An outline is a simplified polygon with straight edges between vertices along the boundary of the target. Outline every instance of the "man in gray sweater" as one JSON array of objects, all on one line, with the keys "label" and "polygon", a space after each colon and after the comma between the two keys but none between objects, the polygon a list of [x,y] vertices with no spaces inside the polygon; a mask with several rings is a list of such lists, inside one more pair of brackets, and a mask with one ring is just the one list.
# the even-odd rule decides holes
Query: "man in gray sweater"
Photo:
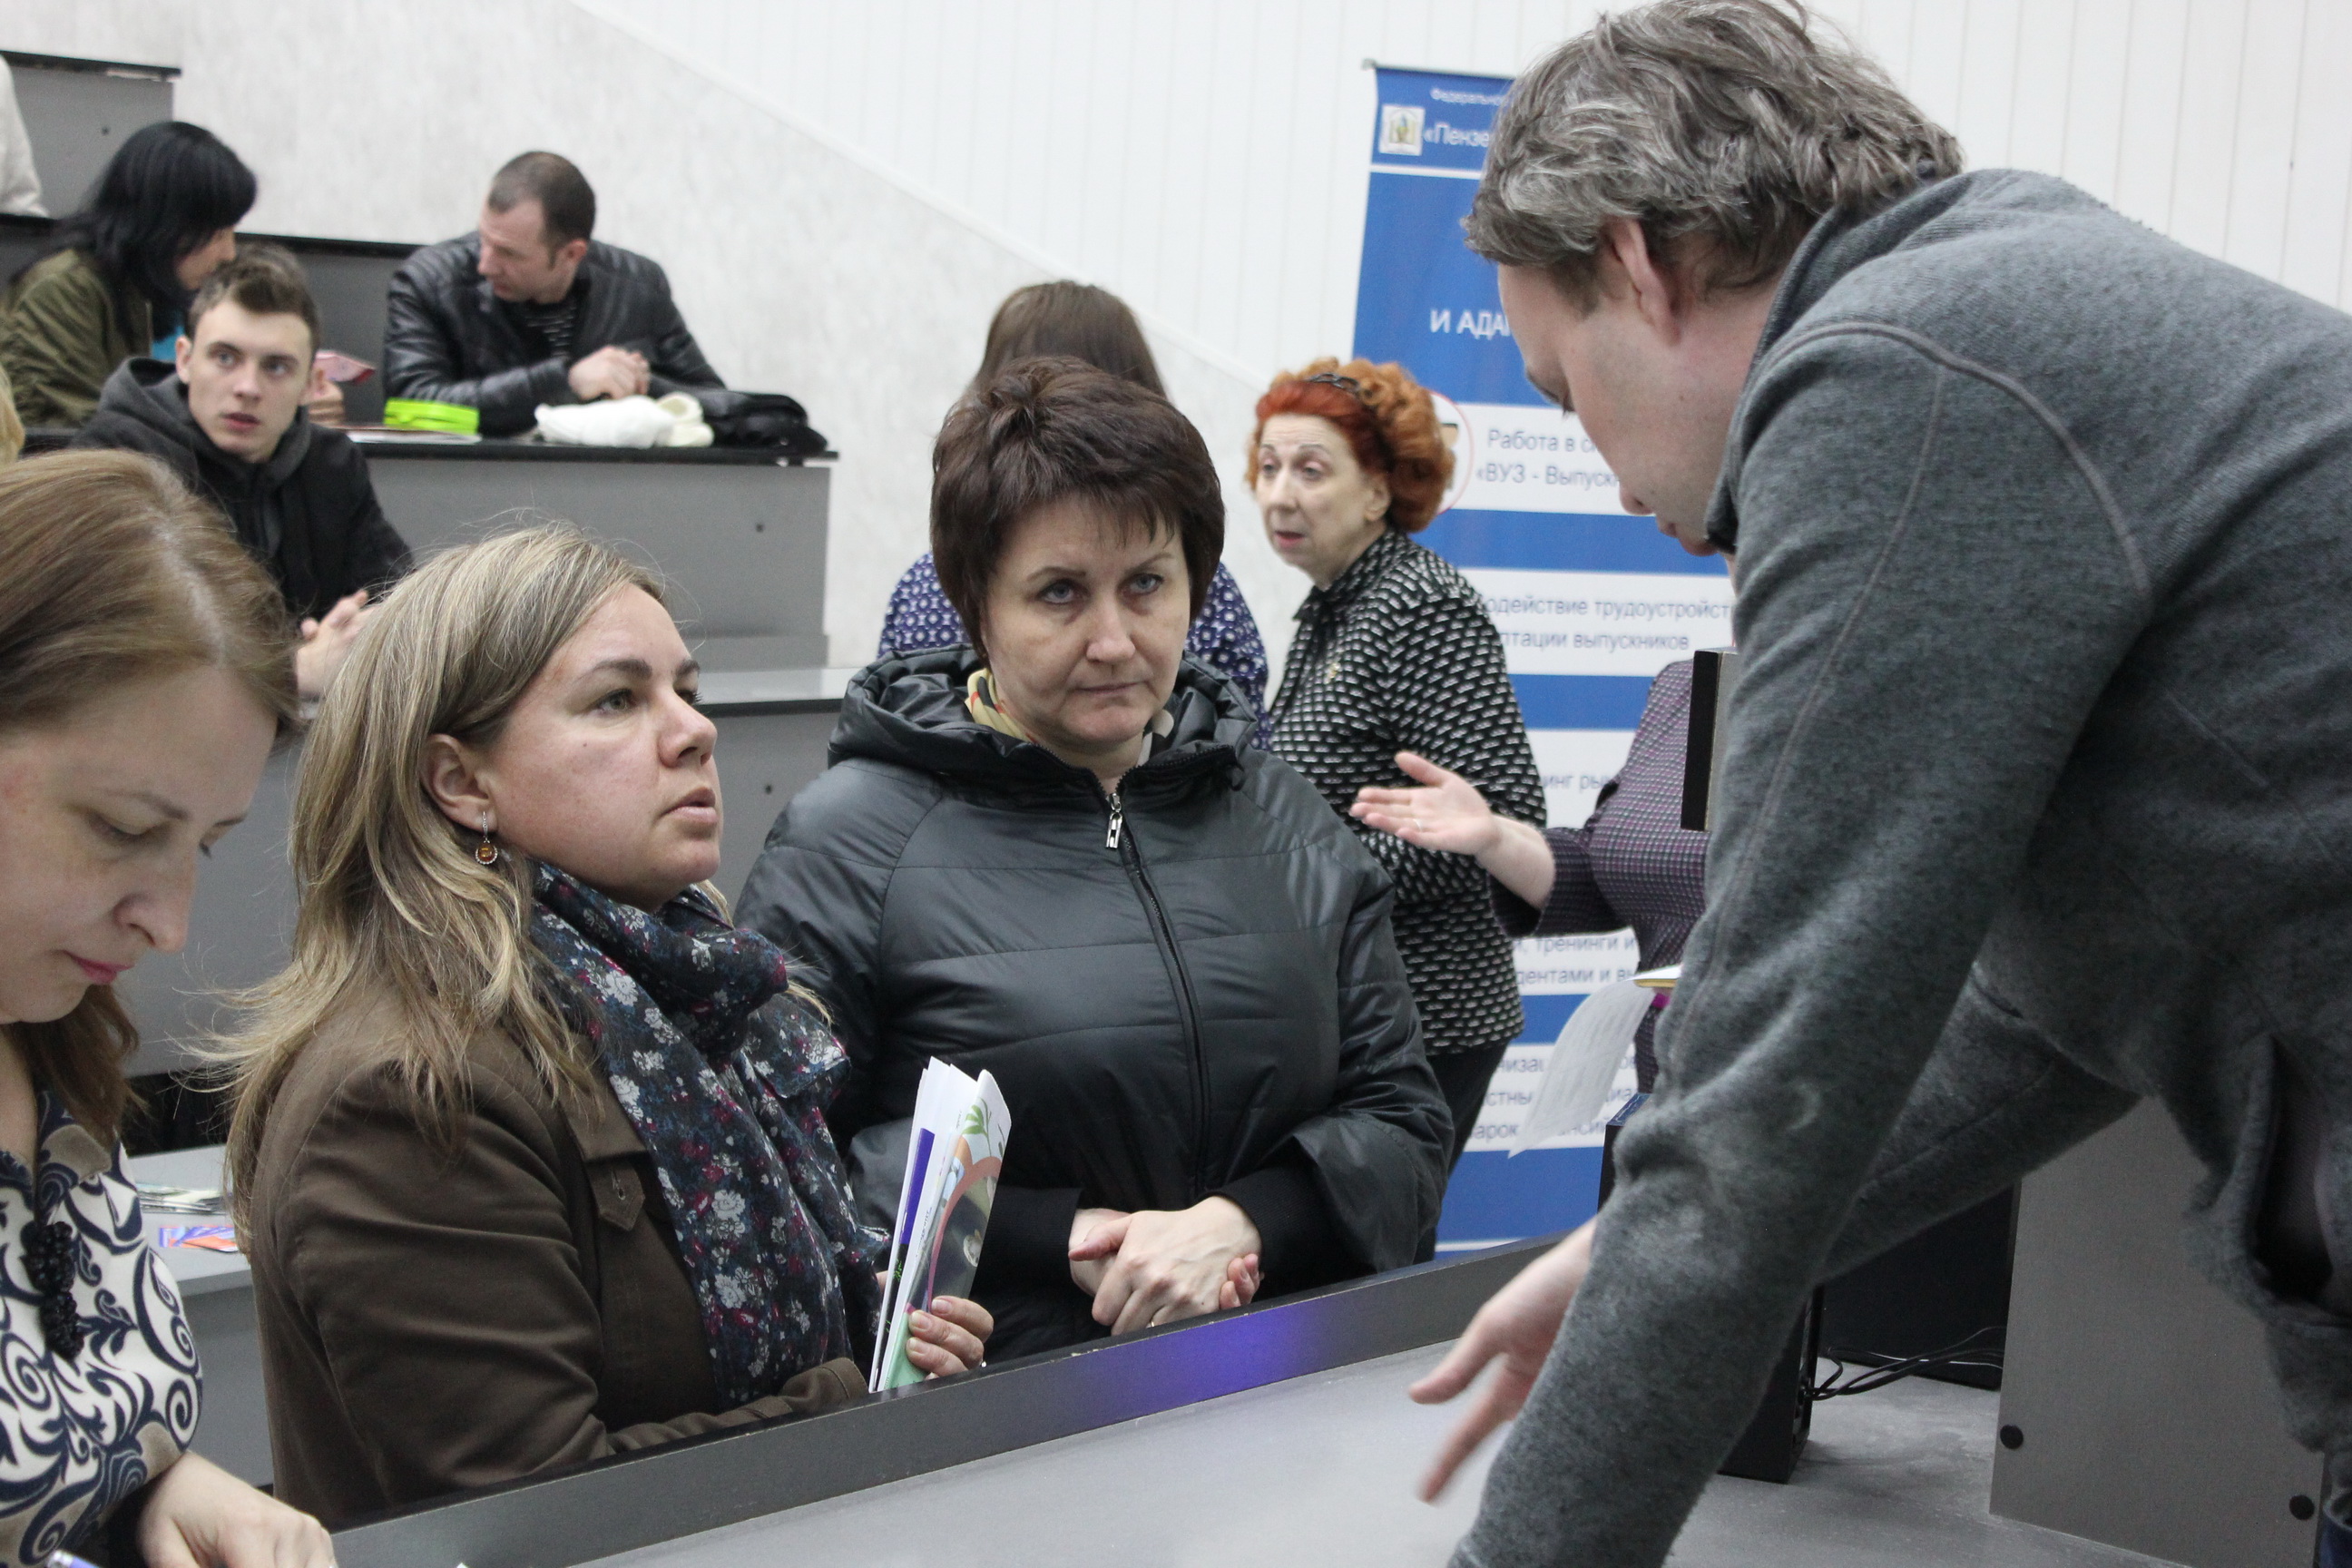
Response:
[{"label": "man in gray sweater", "polygon": [[1416,1397],[1448,1398],[1500,1359],[1431,1482],[1524,1402],[1457,1564],[1657,1564],[1748,1415],[1811,1286],[2005,1186],[2154,1095],[2206,1166],[2189,1233],[2200,1265],[2264,1321],[2294,1434],[2336,1458],[2352,1440],[2352,320],[2157,236],[2053,178],[1958,168],[1959,151],[1870,64],[1765,0],[1668,0],[1603,21],[1523,77],[1499,117],[1469,237],[1502,270],[1503,299],[1533,381],[1579,414],[1637,506],[1695,551],[1737,551],[1742,660],[1701,921],[1660,1038],[1661,1091],[1619,1142],[1620,1184],[1604,1215],[1496,1297]]}]

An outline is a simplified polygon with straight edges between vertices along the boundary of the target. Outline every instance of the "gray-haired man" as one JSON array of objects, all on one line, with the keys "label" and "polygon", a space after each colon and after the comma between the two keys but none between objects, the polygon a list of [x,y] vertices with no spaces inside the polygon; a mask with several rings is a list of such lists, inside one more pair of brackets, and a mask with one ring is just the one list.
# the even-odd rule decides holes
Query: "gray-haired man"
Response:
[{"label": "gray-haired man", "polygon": [[1666,0],[1604,21],[1523,77],[1498,121],[1469,237],[1494,261],[1531,379],[1578,413],[1637,505],[1693,551],[1738,550],[1742,669],[1707,875],[1711,898],[1660,1039],[1661,1092],[1619,1143],[1620,1183],[1607,1213],[1497,1297],[1417,1397],[1451,1397],[1491,1358],[1504,1363],[1440,1460],[1432,1486],[1525,1400],[1459,1563],[1656,1564],[1745,1419],[1810,1285],[1993,1193],[2154,1094],[2210,1171],[2191,1235],[2201,1265],[2264,1319],[2296,1435],[2330,1453],[2351,1447],[2352,1136],[2352,320],[2146,231],[2055,179],[2000,170],[1958,175],[1958,149],[1870,66],[1763,0]]}]

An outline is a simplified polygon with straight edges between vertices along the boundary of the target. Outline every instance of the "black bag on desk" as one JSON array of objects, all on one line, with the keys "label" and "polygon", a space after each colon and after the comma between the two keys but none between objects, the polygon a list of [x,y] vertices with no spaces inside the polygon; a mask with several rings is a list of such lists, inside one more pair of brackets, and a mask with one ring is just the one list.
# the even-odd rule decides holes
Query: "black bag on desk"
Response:
[{"label": "black bag on desk", "polygon": [[687,389],[702,406],[705,420],[711,427],[716,446],[777,448],[789,457],[803,458],[823,454],[829,447],[825,438],[809,424],[803,405],[787,395],[740,391],[723,388],[694,388]]}]

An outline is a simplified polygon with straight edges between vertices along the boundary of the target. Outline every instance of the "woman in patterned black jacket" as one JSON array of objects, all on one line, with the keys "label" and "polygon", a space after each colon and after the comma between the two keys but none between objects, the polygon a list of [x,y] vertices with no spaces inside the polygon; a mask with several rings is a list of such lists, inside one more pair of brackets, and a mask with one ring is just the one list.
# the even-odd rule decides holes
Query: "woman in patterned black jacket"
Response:
[{"label": "woman in patterned black jacket", "polygon": [[[1302,606],[1280,689],[1271,708],[1273,750],[1298,769],[1344,817],[1362,787],[1410,784],[1398,753],[1413,753],[1472,782],[1497,814],[1541,827],[1546,820],[1541,784],[1496,630],[1475,589],[1453,567],[1409,537],[1435,516],[1452,468],[1428,394],[1397,366],[1325,359],[1277,378],[1259,403],[1251,449],[1255,492],[1275,552],[1317,584]],[[1494,922],[1486,874],[1473,858],[1419,847],[1349,819],[1396,885],[1395,934],[1423,1022],[1427,1051],[1454,1115],[1455,1159],[1469,1141],[1492,1072],[1523,1022],[1508,942]]]}]

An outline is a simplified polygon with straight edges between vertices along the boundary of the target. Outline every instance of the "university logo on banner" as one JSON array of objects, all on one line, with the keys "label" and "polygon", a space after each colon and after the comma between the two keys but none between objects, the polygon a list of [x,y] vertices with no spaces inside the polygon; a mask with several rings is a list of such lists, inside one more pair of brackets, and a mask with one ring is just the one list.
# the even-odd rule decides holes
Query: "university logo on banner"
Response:
[{"label": "university logo on banner", "polygon": [[1384,105],[1381,111],[1381,132],[1379,151],[1389,154],[1417,157],[1421,155],[1424,109],[1419,105]]},{"label": "university logo on banner", "polygon": [[[1555,826],[1580,824],[1625,757],[1653,677],[1664,666],[1729,640],[1730,588],[1719,559],[1693,557],[1622,508],[1618,482],[1575,418],[1549,405],[1530,388],[1499,301],[1495,268],[1466,247],[1462,235],[1507,79],[1380,68],[1353,353],[1376,363],[1398,361],[1433,393],[1456,459],[1447,508],[1419,537],[1478,587],[1499,629]],[[1516,956],[1527,1027],[1506,1055],[1448,1195],[1440,1231],[1441,1248],[1461,1248],[1563,1229],[1588,1219],[1596,1208],[1601,1121],[1515,1158],[1506,1154],[1557,1037],[1584,994],[1633,973],[1637,952],[1630,931],[1522,941]],[[1603,1111],[1604,1121],[1633,1089],[1628,1072]]]}]

